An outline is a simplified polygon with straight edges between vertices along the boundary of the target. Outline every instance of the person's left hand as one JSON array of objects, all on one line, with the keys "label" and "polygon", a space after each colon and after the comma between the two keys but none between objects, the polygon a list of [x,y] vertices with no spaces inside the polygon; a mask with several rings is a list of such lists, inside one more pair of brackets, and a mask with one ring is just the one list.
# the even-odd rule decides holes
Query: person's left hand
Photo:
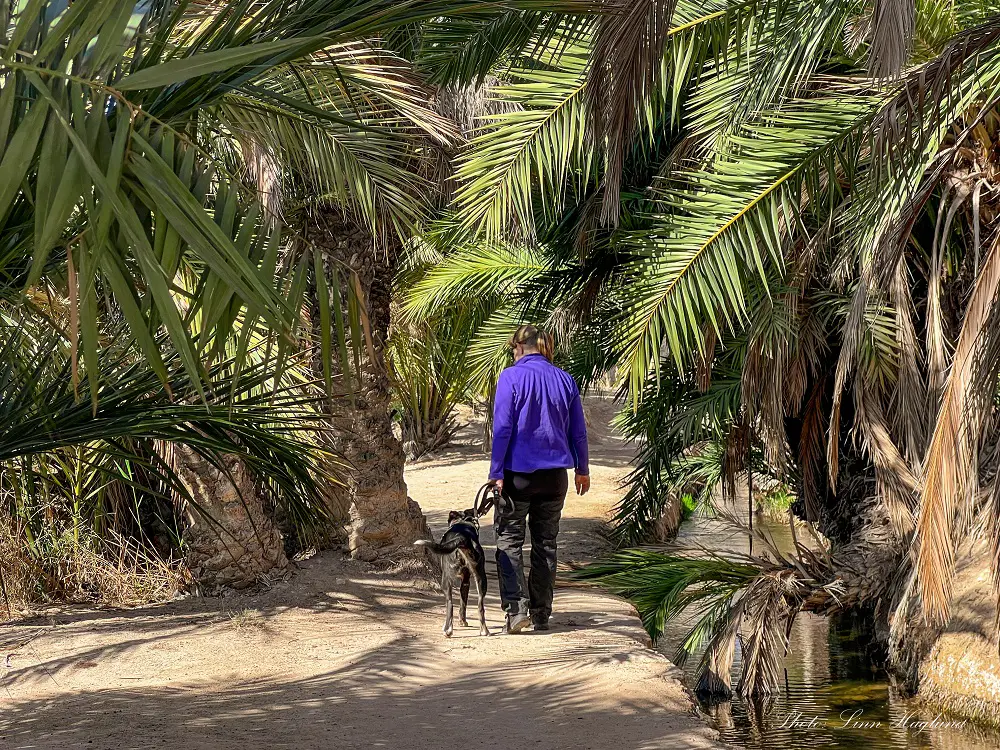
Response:
[{"label": "person's left hand", "polygon": [[587,493],[590,487],[590,479],[589,475],[575,474],[575,486],[577,494],[581,496]]},{"label": "person's left hand", "polygon": [[490,480],[490,484],[496,487],[498,492],[502,494],[503,490],[503,486],[504,480],[502,479],[495,480]]}]

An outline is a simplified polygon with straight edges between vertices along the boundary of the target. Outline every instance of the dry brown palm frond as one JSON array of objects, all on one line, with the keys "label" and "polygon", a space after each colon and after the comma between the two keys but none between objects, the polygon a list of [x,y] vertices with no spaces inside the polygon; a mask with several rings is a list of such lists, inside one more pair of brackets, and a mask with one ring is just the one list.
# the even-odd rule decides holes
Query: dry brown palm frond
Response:
[{"label": "dry brown palm frond", "polygon": [[957,514],[968,506],[975,492],[976,479],[973,474],[975,443],[985,402],[971,398],[970,384],[974,375],[976,350],[995,304],[1000,280],[1000,243],[997,236],[993,242],[979,274],[967,308],[951,368],[944,390],[925,464],[924,485],[920,503],[916,541],[916,557],[919,587],[926,620],[939,623],[946,623],[950,610],[952,579],[955,567],[954,526]]},{"label": "dry brown palm frond", "polygon": [[886,507],[895,531],[901,538],[913,530],[918,480],[901,454],[890,433],[883,410],[876,395],[864,395],[866,389],[862,387],[855,390],[856,419],[861,432],[863,448],[875,467],[877,489]]},{"label": "dry brown palm frond", "polygon": [[819,262],[824,250],[828,249],[833,228],[833,211],[831,214],[803,245],[795,260],[795,265],[793,277],[799,289],[804,293],[813,279]]},{"label": "dry brown palm frond", "polygon": [[936,405],[938,397],[944,385],[947,356],[943,326],[941,303],[941,295],[943,282],[942,253],[939,230],[947,205],[948,189],[941,199],[938,211],[928,271],[927,285],[925,345],[927,352],[928,389],[931,403]]},{"label": "dry brown palm frond", "polygon": [[801,431],[799,439],[799,463],[802,473],[803,500],[806,512],[806,521],[819,521],[819,510],[822,504],[823,496],[826,487],[823,474],[823,450],[825,426],[825,415],[823,407],[823,394],[826,384],[822,381],[818,381],[814,385],[804,411]]},{"label": "dry brown palm frond", "polygon": [[737,482],[739,475],[747,469],[747,461],[750,445],[751,429],[742,418],[731,426],[724,440],[725,450],[722,484],[723,498],[728,499],[735,499]]},{"label": "dry brown palm frond", "polygon": [[987,183],[986,179],[981,179],[976,182],[972,196],[973,239],[974,245],[974,271],[978,273],[981,251],[981,219],[980,210],[982,189]]},{"label": "dry brown palm frond", "polygon": [[1000,536],[1000,496],[1000,472],[998,472],[993,481],[988,496],[988,515],[986,521],[990,541],[991,567],[993,574],[994,594],[997,601],[995,628],[996,632],[1000,632],[1000,574]]},{"label": "dry brown palm frond", "polygon": [[796,354],[788,365],[783,377],[783,403],[785,412],[790,415],[798,413],[809,389],[811,380],[807,366],[807,361],[800,351],[801,347],[796,346]]},{"label": "dry brown palm frond", "polygon": [[[943,51],[934,60],[907,73],[898,92],[882,109],[878,117],[872,122],[874,165],[880,169],[894,169],[908,161],[907,154],[921,153],[941,126],[940,115],[950,116],[950,112],[940,106],[955,95],[954,83],[965,66],[973,66],[980,62],[979,55],[1000,40],[1000,14],[980,25],[956,35]],[[896,264],[889,264],[891,270]]]},{"label": "dry brown palm frond", "polygon": [[[898,91],[884,106],[870,128],[874,180],[879,182],[916,167],[923,175],[914,191],[906,193],[903,205],[878,233],[873,242],[875,275],[880,289],[888,286],[901,258],[914,225],[945,174],[951,168],[956,149],[972,134],[977,125],[993,110],[1000,98],[994,88],[983,92],[984,100],[975,103],[979,111],[953,139],[949,148],[938,148],[942,126],[951,124],[965,112],[952,106],[961,104],[962,87],[955,84],[982,67],[996,52],[992,49],[1000,39],[1000,14],[981,25],[958,34],[934,60],[907,73]],[[937,153],[929,165],[913,160],[913,155],[925,153],[931,145]]]},{"label": "dry brown palm frond", "polygon": [[827,454],[828,474],[831,488],[835,493],[839,469],[840,410],[848,376],[853,369],[865,330],[865,314],[868,301],[868,281],[864,274],[854,291],[850,309],[844,324],[841,348],[836,367],[832,406],[828,430]]},{"label": "dry brown palm frond", "polygon": [[600,217],[603,198],[603,189],[599,187],[588,195],[579,206],[579,214],[574,227],[574,247],[580,260],[586,259],[594,246],[594,240],[600,228]]},{"label": "dry brown palm frond", "polygon": [[814,382],[825,378],[824,363],[829,350],[829,333],[826,325],[816,311],[811,299],[804,290],[795,297],[795,306],[798,311],[797,318],[797,334],[794,346],[794,354],[784,379],[784,408],[788,414],[798,414]]},{"label": "dry brown palm frond", "polygon": [[743,650],[743,672],[739,689],[744,696],[769,694],[775,690],[779,683],[781,660],[787,647],[787,631],[792,613],[787,597],[795,591],[794,576],[780,573],[761,575],[748,588],[744,596],[747,601],[743,622],[748,626],[741,639]]},{"label": "dry brown palm frond", "polygon": [[[694,559],[726,561],[745,572],[748,568],[755,571],[727,600],[718,602],[719,610],[712,614],[706,649],[699,666],[698,692],[729,697],[731,693],[731,674],[736,638],[742,639],[744,672],[739,690],[745,695],[761,695],[769,693],[777,686],[781,660],[787,652],[788,636],[796,614],[808,607],[827,613],[839,610],[841,600],[855,605],[858,600],[839,577],[839,570],[849,568],[834,560],[827,549],[828,543],[817,536],[811,525],[806,525],[814,539],[804,541],[793,535],[794,548],[788,552],[780,548],[772,536],[757,527],[753,532],[757,554],[747,555],[728,552],[721,558],[718,552],[696,547],[674,548],[679,560]],[[732,512],[719,507],[716,512],[717,520],[739,533],[751,533],[745,523]],[[727,576],[725,586],[731,586],[732,580]],[[703,621],[695,627],[706,627]]]},{"label": "dry brown palm frond", "polygon": [[599,18],[594,37],[591,67],[587,84],[590,123],[597,139],[605,144],[607,159],[603,189],[602,221],[617,224],[620,207],[620,182],[625,151],[635,131],[639,112],[656,87],[674,6],[674,0],[604,0],[602,14]]},{"label": "dry brown palm frond", "polygon": [[916,13],[914,0],[875,0],[869,27],[871,34],[868,68],[875,77],[895,76],[901,71],[909,56],[914,34]]},{"label": "dry brown palm frond", "polygon": [[872,15],[869,13],[862,13],[848,20],[844,28],[844,45],[849,54],[854,55],[869,38],[871,34]]},{"label": "dry brown palm frond", "polygon": [[437,88],[432,97],[428,94],[430,106],[439,117],[453,124],[454,129],[448,142],[443,143],[438,139],[427,137],[424,145],[428,157],[418,162],[420,174],[432,184],[443,205],[452,199],[457,185],[454,176],[455,167],[454,158],[460,147],[481,127],[485,117],[492,115],[506,113],[521,109],[521,105],[496,95],[495,90],[500,81],[494,76],[488,75],[476,84],[451,84]]},{"label": "dry brown palm frond", "polygon": [[716,331],[714,326],[707,324],[702,327],[703,343],[703,349],[696,360],[696,368],[695,381],[698,389],[703,393],[708,391],[711,386],[712,367],[714,362],[717,339]]},{"label": "dry brown palm frond", "polygon": [[798,295],[792,291],[761,302],[754,319],[744,358],[741,379],[741,401],[749,423],[754,426],[764,448],[768,462],[780,476],[787,470],[788,450],[785,426],[786,381],[792,365],[792,346],[797,339],[798,309]]},{"label": "dry brown palm frond", "polygon": [[283,221],[282,206],[282,198],[285,194],[282,183],[282,169],[273,151],[269,149],[250,133],[242,133],[239,139],[248,174],[258,193],[258,199],[267,215],[277,221]]},{"label": "dry brown palm frond", "polygon": [[927,431],[926,388],[920,368],[920,351],[918,347],[912,316],[913,307],[907,269],[905,263],[900,262],[889,290],[890,301],[896,312],[896,324],[899,359],[898,381],[892,395],[892,411],[896,433],[901,436],[907,460],[913,471],[917,471],[926,448]]},{"label": "dry brown palm frond", "polygon": [[928,277],[926,346],[928,354],[928,383],[929,395],[934,405],[944,383],[947,355],[947,343],[943,325],[941,303],[944,269],[944,255],[947,248],[953,219],[970,194],[971,190],[962,179],[953,176],[947,180],[938,213]]},{"label": "dry brown palm frond", "polygon": [[744,606],[746,601],[745,597],[734,605],[727,618],[708,643],[699,668],[700,676],[696,686],[696,693],[729,698],[732,694],[732,668],[734,660],[736,640],[743,618]]}]

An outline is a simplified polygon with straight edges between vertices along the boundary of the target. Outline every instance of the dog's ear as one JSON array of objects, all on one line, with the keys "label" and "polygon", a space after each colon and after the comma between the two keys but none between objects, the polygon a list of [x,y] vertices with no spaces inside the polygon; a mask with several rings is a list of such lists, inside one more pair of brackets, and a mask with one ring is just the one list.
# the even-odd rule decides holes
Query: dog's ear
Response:
[{"label": "dog's ear", "polygon": [[477,512],[475,508],[470,508],[463,511],[463,517],[468,520],[475,520],[477,517]]},{"label": "dog's ear", "polygon": [[454,522],[454,521],[463,517],[463,514],[457,511],[453,510],[449,512],[448,521],[449,524]]}]

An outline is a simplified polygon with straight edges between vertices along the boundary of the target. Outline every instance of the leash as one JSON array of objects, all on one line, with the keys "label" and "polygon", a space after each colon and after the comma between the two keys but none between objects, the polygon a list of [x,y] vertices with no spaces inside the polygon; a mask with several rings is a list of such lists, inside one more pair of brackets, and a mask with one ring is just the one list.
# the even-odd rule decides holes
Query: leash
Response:
[{"label": "leash", "polygon": [[496,485],[492,483],[486,483],[480,487],[476,495],[474,506],[477,519],[486,515],[493,506],[500,510],[505,505],[505,501]]}]

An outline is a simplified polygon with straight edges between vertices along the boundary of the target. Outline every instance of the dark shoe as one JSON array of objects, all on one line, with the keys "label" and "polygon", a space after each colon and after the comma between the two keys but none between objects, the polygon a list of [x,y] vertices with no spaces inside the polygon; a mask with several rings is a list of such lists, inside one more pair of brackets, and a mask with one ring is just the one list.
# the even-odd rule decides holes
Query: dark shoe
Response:
[{"label": "dark shoe", "polygon": [[516,634],[521,632],[531,623],[531,619],[529,615],[525,613],[519,613],[515,614],[507,614],[504,632],[508,634]]},{"label": "dark shoe", "polygon": [[533,620],[533,632],[543,631],[547,631],[550,629],[548,619]]}]

